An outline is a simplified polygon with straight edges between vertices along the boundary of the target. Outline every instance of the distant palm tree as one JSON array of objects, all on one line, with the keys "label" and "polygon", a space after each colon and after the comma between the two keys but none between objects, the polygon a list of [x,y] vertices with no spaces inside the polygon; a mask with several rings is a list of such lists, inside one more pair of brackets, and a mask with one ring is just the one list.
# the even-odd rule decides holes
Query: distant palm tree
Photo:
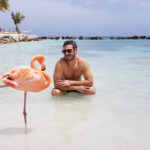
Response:
[{"label": "distant palm tree", "polygon": [[0,11],[5,12],[7,9],[9,11],[10,8],[9,7],[8,0],[0,0]]},{"label": "distant palm tree", "polygon": [[16,27],[16,32],[19,33],[20,33],[20,31],[18,27],[18,24],[22,22],[21,21],[26,17],[22,15],[18,12],[17,11],[15,15],[12,11],[11,16]]}]

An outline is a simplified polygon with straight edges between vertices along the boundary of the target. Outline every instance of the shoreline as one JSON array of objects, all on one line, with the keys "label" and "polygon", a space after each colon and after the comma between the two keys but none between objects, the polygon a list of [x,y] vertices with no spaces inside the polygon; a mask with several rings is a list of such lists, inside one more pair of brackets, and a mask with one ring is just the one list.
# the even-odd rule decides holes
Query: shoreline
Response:
[{"label": "shoreline", "polygon": [[5,44],[19,42],[37,41],[48,39],[53,40],[150,40],[150,37],[144,36],[131,36],[125,37],[121,36],[115,37],[116,36],[112,37],[114,36],[107,37],[91,36],[87,37],[81,36],[77,37],[71,36],[61,36],[63,37],[55,36],[39,36],[35,35],[27,34],[12,32],[0,32],[0,44]]},{"label": "shoreline", "polygon": [[79,39],[77,40],[145,40],[149,39],[150,41],[150,37],[144,36],[112,36],[108,37],[110,36],[106,37],[94,36],[84,36],[86,37],[82,36],[77,37],[73,36],[60,36],[62,37],[56,36],[41,36],[40,39],[50,39],[61,40],[59,39],[63,40],[66,39],[70,40],[69,39],[75,40]]}]

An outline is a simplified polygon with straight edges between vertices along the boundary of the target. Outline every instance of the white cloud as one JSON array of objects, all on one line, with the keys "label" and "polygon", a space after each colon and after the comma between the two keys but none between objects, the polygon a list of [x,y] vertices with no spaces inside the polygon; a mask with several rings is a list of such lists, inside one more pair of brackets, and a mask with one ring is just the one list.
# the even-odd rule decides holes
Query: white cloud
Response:
[{"label": "white cloud", "polygon": [[58,1],[64,1],[71,4],[80,6],[81,7],[91,7],[100,8],[104,7],[104,8],[106,7],[107,9],[107,6],[111,6],[114,7],[119,5],[120,6],[129,6],[134,7],[132,6],[137,7],[150,7],[150,1],[148,0],[55,0]]},{"label": "white cloud", "polygon": [[150,7],[150,1],[141,1],[140,3],[139,1],[139,6],[142,7]]}]

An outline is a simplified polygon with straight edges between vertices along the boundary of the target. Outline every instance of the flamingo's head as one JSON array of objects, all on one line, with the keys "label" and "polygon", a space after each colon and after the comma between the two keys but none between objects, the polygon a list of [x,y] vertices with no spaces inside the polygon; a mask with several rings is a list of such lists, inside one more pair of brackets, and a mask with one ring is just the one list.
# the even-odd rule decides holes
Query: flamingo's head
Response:
[{"label": "flamingo's head", "polygon": [[43,55],[37,55],[32,59],[31,64],[31,66],[33,66],[32,63],[32,61],[34,65],[34,61],[37,60],[41,66],[41,70],[44,71],[46,68],[45,63],[44,65],[45,59]]},{"label": "flamingo's head", "polygon": [[44,64],[42,64],[41,69],[43,71],[47,70],[46,69],[46,65]]}]

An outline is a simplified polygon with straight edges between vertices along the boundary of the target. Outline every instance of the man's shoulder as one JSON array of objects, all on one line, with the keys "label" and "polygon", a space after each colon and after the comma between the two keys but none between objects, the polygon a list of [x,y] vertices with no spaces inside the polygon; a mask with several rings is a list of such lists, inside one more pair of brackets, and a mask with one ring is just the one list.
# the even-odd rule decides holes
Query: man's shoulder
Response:
[{"label": "man's shoulder", "polygon": [[56,63],[55,67],[56,71],[58,69],[60,72],[64,67],[64,62],[63,58],[60,58]]},{"label": "man's shoulder", "polygon": [[79,64],[85,65],[88,64],[87,60],[82,57],[77,57]]},{"label": "man's shoulder", "polygon": [[63,57],[59,59],[56,63],[56,64],[60,64],[64,63],[64,58]]}]

